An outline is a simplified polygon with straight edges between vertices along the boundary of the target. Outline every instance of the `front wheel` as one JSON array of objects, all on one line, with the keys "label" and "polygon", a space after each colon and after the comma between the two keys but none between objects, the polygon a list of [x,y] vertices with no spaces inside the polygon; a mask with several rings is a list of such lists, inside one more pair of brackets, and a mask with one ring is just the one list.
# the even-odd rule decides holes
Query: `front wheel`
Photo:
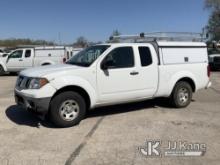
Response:
[{"label": "front wheel", "polygon": [[86,104],[84,98],[79,94],[75,92],[64,92],[58,95],[53,98],[50,105],[50,109],[49,116],[53,123],[59,127],[68,127],[73,126],[77,124],[84,118],[86,111]]},{"label": "front wheel", "polygon": [[189,83],[182,81],[181,81],[176,84],[170,97],[171,104],[175,107],[178,108],[182,108],[186,107],[190,104],[192,97],[192,88]]}]

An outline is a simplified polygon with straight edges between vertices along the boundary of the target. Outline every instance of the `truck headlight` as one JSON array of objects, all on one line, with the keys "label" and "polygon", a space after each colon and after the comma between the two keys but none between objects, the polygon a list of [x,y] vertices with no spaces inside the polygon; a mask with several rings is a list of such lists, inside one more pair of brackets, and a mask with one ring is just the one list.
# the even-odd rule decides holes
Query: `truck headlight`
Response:
[{"label": "truck headlight", "polygon": [[32,78],[29,82],[28,88],[31,89],[39,89],[48,83],[48,80],[44,78]]}]

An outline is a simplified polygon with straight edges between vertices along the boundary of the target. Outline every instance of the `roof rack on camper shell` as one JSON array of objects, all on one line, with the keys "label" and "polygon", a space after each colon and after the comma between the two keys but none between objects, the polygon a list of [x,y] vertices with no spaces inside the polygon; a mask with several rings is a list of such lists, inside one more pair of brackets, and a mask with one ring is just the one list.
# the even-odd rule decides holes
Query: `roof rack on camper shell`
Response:
[{"label": "roof rack on camper shell", "polygon": [[47,49],[53,50],[60,49],[65,49],[66,46],[54,45],[19,45],[15,48],[18,49],[27,48],[42,49],[42,50]]},{"label": "roof rack on camper shell", "polygon": [[110,37],[110,41],[112,41],[116,40],[122,42],[126,41],[129,42],[142,42],[159,41],[184,41],[199,42],[204,41],[208,38],[207,37],[206,35],[201,33],[183,32],[153,32],[149,33],[141,33],[138,35],[126,35],[112,36]]}]

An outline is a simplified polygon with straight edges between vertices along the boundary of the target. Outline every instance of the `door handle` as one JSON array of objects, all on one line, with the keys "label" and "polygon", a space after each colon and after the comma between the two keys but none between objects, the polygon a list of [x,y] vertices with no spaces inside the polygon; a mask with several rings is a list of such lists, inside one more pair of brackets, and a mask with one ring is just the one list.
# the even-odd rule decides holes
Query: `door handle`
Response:
[{"label": "door handle", "polygon": [[140,72],[132,71],[134,72],[130,72],[130,75],[138,75],[139,73]]},{"label": "door handle", "polygon": [[19,61],[23,61],[23,59],[19,59]]}]

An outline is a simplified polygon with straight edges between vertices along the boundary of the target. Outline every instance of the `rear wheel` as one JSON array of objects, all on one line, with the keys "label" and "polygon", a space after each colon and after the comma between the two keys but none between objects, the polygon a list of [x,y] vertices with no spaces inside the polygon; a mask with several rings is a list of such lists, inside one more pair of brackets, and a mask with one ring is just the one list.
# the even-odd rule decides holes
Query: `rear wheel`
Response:
[{"label": "rear wheel", "polygon": [[0,64],[0,76],[4,75],[5,73],[4,69]]},{"label": "rear wheel", "polygon": [[86,111],[86,104],[84,98],[79,94],[75,92],[64,92],[56,96],[52,99],[50,107],[50,111],[49,116],[53,123],[59,127],[68,127],[73,126],[77,124],[84,118]]},{"label": "rear wheel", "polygon": [[170,99],[172,105],[177,108],[182,108],[186,107],[190,104],[192,97],[192,88],[189,83],[184,81],[179,81],[181,82],[178,82],[175,86],[171,96]]}]

